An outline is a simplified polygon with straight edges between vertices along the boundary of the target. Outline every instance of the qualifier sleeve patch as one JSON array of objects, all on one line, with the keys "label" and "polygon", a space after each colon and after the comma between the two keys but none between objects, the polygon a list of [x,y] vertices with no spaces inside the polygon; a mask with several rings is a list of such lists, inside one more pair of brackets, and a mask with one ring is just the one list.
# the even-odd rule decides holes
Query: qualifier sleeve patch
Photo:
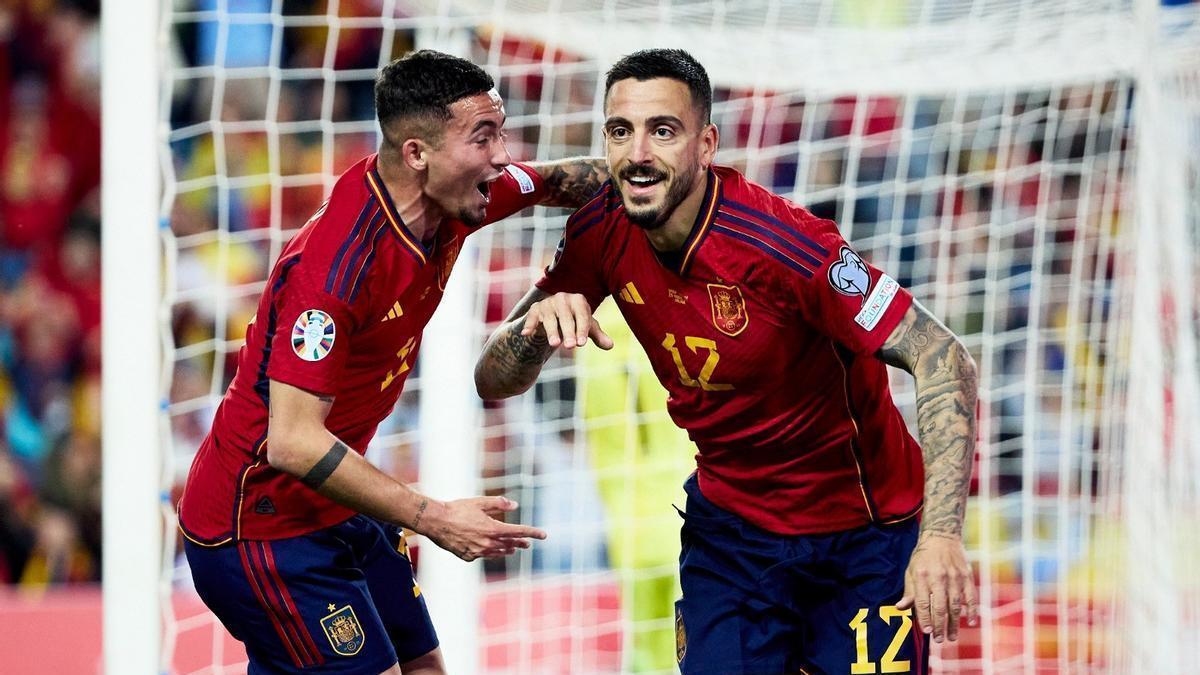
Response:
[{"label": "qualifier sleeve patch", "polygon": [[310,309],[302,312],[295,322],[292,332],[292,344],[295,354],[303,360],[311,362],[319,361],[326,357],[331,351],[335,341],[336,333],[334,319],[328,314],[318,309]]},{"label": "qualifier sleeve patch", "polygon": [[869,331],[876,327],[900,289],[900,284],[884,273],[880,278],[854,319],[856,323]]},{"label": "qualifier sleeve patch", "polygon": [[512,164],[505,166],[505,170],[517,181],[520,191],[522,195],[534,192],[535,186],[533,179],[519,167]]}]

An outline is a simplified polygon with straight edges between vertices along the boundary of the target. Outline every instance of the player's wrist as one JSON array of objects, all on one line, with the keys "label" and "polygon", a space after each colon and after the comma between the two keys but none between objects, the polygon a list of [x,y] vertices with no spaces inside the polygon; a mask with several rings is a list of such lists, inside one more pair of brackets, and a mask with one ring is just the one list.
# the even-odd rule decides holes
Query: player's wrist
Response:
[{"label": "player's wrist", "polygon": [[413,531],[422,534],[426,534],[437,529],[437,524],[446,521],[447,503],[426,496],[420,495],[414,512],[408,519],[407,527]]},{"label": "player's wrist", "polygon": [[918,543],[931,539],[942,539],[949,540],[960,543],[962,542],[962,535],[961,531],[934,530],[926,530],[922,529],[918,538]]}]

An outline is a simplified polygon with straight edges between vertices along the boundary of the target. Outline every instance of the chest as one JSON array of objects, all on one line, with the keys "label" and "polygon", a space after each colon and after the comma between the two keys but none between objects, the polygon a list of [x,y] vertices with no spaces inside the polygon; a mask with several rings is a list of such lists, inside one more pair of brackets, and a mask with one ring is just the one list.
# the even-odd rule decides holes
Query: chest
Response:
[{"label": "chest", "polygon": [[354,355],[360,366],[385,373],[383,381],[389,381],[387,374],[394,378],[412,369],[423,330],[440,303],[454,265],[462,248],[463,235],[449,236],[431,250],[424,265],[415,264],[409,253],[402,250],[390,251],[381,272],[371,285],[367,314],[354,338]]},{"label": "chest", "polygon": [[791,370],[792,353],[788,348],[790,336],[800,329],[795,312],[790,312],[780,300],[769,271],[716,256],[699,256],[684,277],[663,265],[649,248],[627,250],[607,272],[605,282],[635,336],[645,348],[660,380],[668,387],[717,392],[758,388],[764,384],[764,375]]}]

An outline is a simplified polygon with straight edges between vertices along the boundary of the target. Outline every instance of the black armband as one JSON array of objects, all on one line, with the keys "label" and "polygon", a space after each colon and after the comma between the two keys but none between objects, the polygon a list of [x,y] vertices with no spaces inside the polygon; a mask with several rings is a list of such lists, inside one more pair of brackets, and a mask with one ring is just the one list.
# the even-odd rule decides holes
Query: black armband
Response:
[{"label": "black armband", "polygon": [[348,451],[347,445],[337,440],[331,448],[300,480],[305,485],[314,490],[318,490],[326,481],[339,465]]}]

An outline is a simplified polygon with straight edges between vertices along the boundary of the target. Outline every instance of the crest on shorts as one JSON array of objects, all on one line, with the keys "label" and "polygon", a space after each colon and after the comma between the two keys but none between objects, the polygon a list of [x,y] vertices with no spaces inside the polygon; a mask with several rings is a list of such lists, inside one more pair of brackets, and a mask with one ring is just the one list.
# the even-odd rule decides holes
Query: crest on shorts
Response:
[{"label": "crest on shorts", "polygon": [[860,256],[848,247],[844,246],[839,250],[840,260],[832,264],[828,271],[828,278],[831,285],[838,292],[846,295],[859,297],[865,300],[870,284],[870,276],[867,266]]},{"label": "crest on shorts", "polygon": [[675,621],[676,655],[677,663],[681,664],[684,658],[686,651],[686,645],[687,639],[681,611],[677,605],[675,613],[676,614]]},{"label": "crest on shorts", "polygon": [[360,651],[365,641],[365,636],[361,626],[351,606],[346,605],[321,619],[320,624],[335,653],[344,656],[353,656]]},{"label": "crest on shorts", "polygon": [[746,304],[739,287],[709,283],[707,287],[711,306],[713,322],[717,329],[729,336],[735,336],[741,333],[748,324],[748,317]]},{"label": "crest on shorts", "polygon": [[444,291],[457,258],[461,251],[461,241],[458,237],[454,237],[447,245],[446,254],[440,265],[438,273],[438,285],[439,289]]},{"label": "crest on shorts", "polygon": [[310,309],[302,312],[293,326],[292,337],[293,350],[300,359],[312,362],[318,361],[326,357],[332,349],[336,335],[334,320],[329,314],[317,309]]}]

